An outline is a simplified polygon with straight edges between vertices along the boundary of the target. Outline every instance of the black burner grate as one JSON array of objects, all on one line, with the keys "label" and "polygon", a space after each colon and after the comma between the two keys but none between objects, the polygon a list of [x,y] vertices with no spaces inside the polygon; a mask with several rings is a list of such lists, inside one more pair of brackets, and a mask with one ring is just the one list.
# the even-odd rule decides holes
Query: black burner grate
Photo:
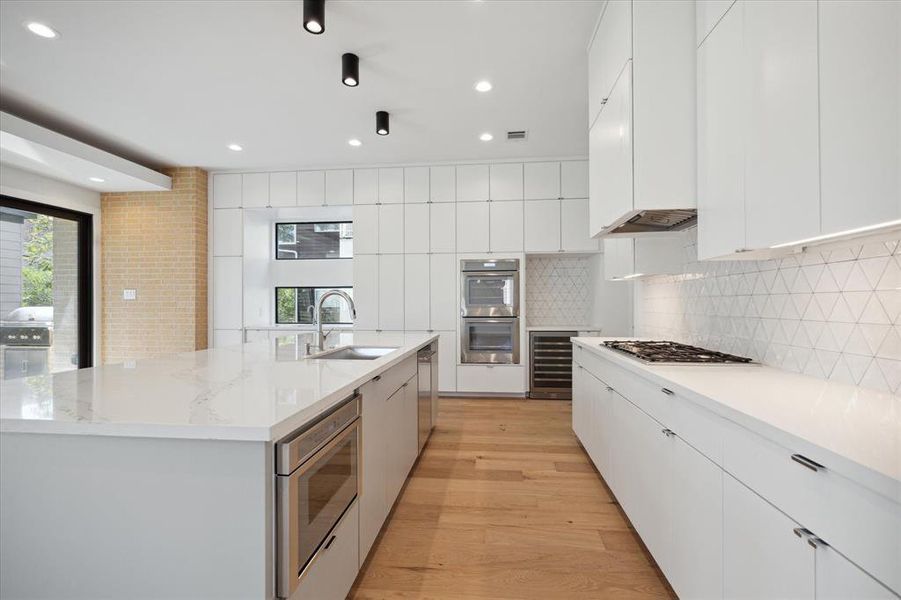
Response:
[{"label": "black burner grate", "polygon": [[749,358],[743,357],[678,343],[667,341],[608,341],[603,343],[606,347],[628,354],[645,361],[655,363],[749,363],[753,361]]}]

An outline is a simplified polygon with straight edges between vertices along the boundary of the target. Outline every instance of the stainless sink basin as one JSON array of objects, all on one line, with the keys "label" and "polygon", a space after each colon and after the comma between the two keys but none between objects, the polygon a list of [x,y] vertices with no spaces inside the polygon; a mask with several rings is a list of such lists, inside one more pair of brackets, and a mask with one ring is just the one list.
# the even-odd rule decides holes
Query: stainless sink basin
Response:
[{"label": "stainless sink basin", "polygon": [[398,347],[355,346],[347,346],[319,353],[310,356],[310,358],[316,359],[339,360],[374,360],[392,352]]}]

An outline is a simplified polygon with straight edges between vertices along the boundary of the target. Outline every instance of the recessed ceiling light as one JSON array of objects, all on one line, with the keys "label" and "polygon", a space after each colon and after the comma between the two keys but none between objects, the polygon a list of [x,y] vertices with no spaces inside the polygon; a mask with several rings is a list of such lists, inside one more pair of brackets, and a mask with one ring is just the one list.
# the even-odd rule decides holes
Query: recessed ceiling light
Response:
[{"label": "recessed ceiling light", "polygon": [[89,180],[93,182],[100,183],[106,182],[105,181],[105,179],[98,177],[97,177],[91,176],[93,177],[89,177]]},{"label": "recessed ceiling light", "polygon": [[232,143],[227,146],[229,150],[236,151],[234,152],[239,152],[243,150],[243,148],[240,144]]},{"label": "recessed ceiling light", "polygon": [[474,86],[477,91],[482,92],[487,92],[491,90],[493,86],[490,82],[486,80],[478,81]]},{"label": "recessed ceiling light", "polygon": [[358,147],[362,145],[362,143],[359,139],[353,138],[348,141],[348,144],[354,147]]},{"label": "recessed ceiling light", "polygon": [[26,25],[27,29],[36,35],[44,38],[51,39],[58,37],[58,32],[49,26],[39,22],[28,22]]},{"label": "recessed ceiling light", "polygon": [[480,141],[487,142],[493,140],[493,136],[491,133],[485,132],[487,133],[482,133],[479,137]]}]

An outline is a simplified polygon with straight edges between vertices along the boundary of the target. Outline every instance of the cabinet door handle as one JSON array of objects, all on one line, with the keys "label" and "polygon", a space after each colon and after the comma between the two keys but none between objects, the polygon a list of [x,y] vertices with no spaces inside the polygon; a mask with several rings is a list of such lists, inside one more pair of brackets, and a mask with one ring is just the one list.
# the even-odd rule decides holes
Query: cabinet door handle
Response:
[{"label": "cabinet door handle", "polygon": [[676,435],[673,431],[668,428],[665,428],[660,431],[666,436],[669,437]]},{"label": "cabinet door handle", "polygon": [[324,547],[324,550],[328,550],[331,545],[335,541],[336,537],[335,535],[332,535]]},{"label": "cabinet door handle", "polygon": [[376,382],[380,381],[382,377],[381,375],[376,375],[378,376],[373,377],[372,381]]},{"label": "cabinet door handle", "polygon": [[666,388],[661,388],[661,390],[664,394],[669,395],[674,395],[674,393],[673,391]]},{"label": "cabinet door handle", "polygon": [[606,391],[611,392],[615,391],[613,387],[607,386],[606,389]]},{"label": "cabinet door handle", "polygon": [[825,466],[814,461],[802,455],[798,454],[791,455],[791,459],[799,464],[812,471],[817,472],[821,469],[826,470]]},{"label": "cabinet door handle", "polygon": [[808,529],[798,527],[793,529],[794,534],[798,537],[804,539],[802,538],[810,533]]}]

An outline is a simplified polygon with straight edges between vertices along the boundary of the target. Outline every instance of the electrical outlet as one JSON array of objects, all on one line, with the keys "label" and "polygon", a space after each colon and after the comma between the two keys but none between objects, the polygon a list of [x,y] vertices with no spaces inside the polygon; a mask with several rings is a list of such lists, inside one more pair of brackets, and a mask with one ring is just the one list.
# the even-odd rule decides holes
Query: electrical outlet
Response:
[{"label": "electrical outlet", "polygon": [[123,294],[123,300],[136,300],[136,289],[124,289]]}]

